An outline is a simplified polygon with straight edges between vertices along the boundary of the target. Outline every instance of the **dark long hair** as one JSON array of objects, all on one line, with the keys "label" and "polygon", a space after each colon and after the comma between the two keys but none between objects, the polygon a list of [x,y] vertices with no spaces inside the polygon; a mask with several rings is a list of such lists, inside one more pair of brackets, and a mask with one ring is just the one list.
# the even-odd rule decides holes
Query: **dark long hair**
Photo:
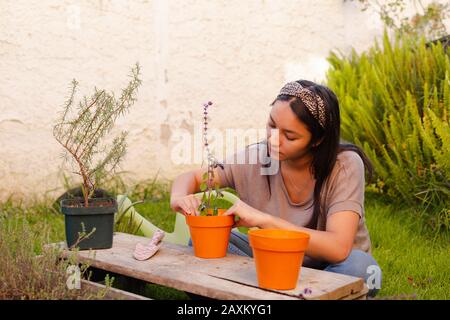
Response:
[{"label": "dark long hair", "polygon": [[[340,120],[339,103],[337,98],[333,91],[327,87],[305,80],[296,81],[322,98],[325,104],[326,123],[324,129],[308,110],[300,98],[288,95],[278,95],[271,105],[278,101],[285,101],[289,102],[290,107],[297,116],[301,122],[305,124],[312,135],[311,141],[307,147],[310,151],[312,155],[312,161],[310,169],[316,181],[313,198],[313,215],[309,227],[325,230],[324,219],[326,212],[325,202],[326,196],[327,182],[336,163],[337,156],[340,152],[347,151],[354,151],[361,157],[368,174],[367,180],[370,182],[373,175],[373,167],[369,159],[361,148],[353,144],[345,143],[340,143]],[[270,180],[268,175],[269,196],[271,197]]]}]

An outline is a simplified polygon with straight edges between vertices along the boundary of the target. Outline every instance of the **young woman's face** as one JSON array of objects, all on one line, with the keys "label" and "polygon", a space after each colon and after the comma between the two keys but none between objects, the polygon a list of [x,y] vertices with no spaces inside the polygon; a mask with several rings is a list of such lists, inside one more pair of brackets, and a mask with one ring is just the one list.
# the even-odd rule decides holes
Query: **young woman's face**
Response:
[{"label": "young woman's face", "polygon": [[295,160],[303,157],[309,153],[309,149],[308,146],[311,140],[312,136],[304,123],[300,121],[290,107],[288,101],[276,101],[272,107],[267,124],[267,137],[269,144],[271,157],[280,161],[287,160]]}]

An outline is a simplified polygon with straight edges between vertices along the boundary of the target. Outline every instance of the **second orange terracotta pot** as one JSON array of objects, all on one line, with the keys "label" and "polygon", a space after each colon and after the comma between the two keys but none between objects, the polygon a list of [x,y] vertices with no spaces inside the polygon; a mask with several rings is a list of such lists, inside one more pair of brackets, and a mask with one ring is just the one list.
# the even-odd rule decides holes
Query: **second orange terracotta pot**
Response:
[{"label": "second orange terracotta pot", "polygon": [[249,241],[252,248],[257,272],[258,283],[261,288],[284,290],[295,289],[299,278],[301,267],[306,249],[308,245],[310,236],[306,233],[295,231],[275,229],[260,229],[249,231]]}]

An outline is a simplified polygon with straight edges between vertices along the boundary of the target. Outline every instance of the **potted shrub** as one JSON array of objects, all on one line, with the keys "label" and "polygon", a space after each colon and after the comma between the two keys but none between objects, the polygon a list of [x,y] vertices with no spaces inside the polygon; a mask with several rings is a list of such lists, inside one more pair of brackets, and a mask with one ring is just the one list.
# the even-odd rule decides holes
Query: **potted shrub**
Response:
[{"label": "potted shrub", "polygon": [[[71,92],[58,121],[53,130],[53,135],[64,149],[64,160],[71,160],[71,164],[75,169],[74,173],[81,177],[81,196],[74,196],[68,199],[62,199],[60,203],[61,212],[65,215],[65,224],[66,238],[68,247],[78,247],[82,249],[93,249],[112,248],[114,221],[114,215],[117,211],[117,203],[115,199],[104,192],[97,192],[102,180],[112,174],[124,156],[126,149],[125,141],[127,132],[123,132],[119,135],[113,138],[110,133],[117,118],[127,112],[136,100],[137,91],[141,83],[139,63],[132,68],[131,80],[118,98],[112,93],[95,88],[94,94],[88,98],[86,96],[74,107],[75,96],[78,84],[76,80],[72,81]],[[95,195],[103,195],[103,197],[95,197]]]},{"label": "potted shrub", "polygon": [[[203,181],[200,186],[200,190],[203,192],[202,196],[201,203],[198,209],[201,212],[199,216],[192,215],[186,216],[186,222],[189,227],[193,244],[195,256],[202,258],[220,258],[226,255],[230,234],[234,220],[233,216],[221,216],[227,210],[219,207],[217,201],[223,197],[218,184],[213,185],[214,177],[214,169],[218,167],[223,169],[223,165],[217,161],[210,151],[207,136],[208,107],[212,105],[212,101],[203,105],[203,117],[204,121],[203,134],[204,147],[206,148],[208,160],[207,172],[203,173]],[[214,186],[215,192],[214,196],[212,191]]]}]

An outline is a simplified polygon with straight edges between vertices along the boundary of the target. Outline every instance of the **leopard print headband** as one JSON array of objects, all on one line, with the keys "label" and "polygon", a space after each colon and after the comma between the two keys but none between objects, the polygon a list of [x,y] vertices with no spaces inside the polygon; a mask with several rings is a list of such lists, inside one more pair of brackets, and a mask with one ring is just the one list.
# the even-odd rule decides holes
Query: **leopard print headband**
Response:
[{"label": "leopard print headband", "polygon": [[323,99],[319,96],[308,89],[304,87],[299,83],[294,81],[295,82],[290,82],[283,86],[283,87],[280,91],[279,95],[287,95],[294,96],[300,98],[314,118],[317,120],[322,128],[325,128],[326,119],[325,114],[325,105]]}]

